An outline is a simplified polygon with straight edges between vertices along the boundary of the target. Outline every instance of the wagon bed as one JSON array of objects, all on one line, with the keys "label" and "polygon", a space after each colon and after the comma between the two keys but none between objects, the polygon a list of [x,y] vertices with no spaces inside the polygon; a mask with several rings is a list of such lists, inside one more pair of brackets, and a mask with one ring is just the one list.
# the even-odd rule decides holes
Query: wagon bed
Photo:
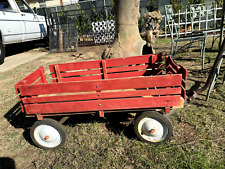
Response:
[{"label": "wagon bed", "polygon": [[163,57],[160,53],[155,55],[147,55],[134,57],[81,62],[49,65],[53,83],[48,83],[45,74],[43,67],[41,67],[16,84],[16,88],[21,104],[22,110],[26,112],[26,115],[49,115],[67,113],[71,114],[93,112],[99,112],[102,117],[104,111],[135,109],[152,108],[165,108],[182,107],[183,100],[187,99],[185,91],[186,71],[182,66],[175,65],[170,56],[166,56],[165,65],[166,68],[165,75],[163,75],[163,65],[162,63]]},{"label": "wagon bed", "polygon": [[[99,113],[100,117],[104,117],[104,113],[109,112],[137,111],[155,110],[160,111],[164,114],[169,113],[171,109],[178,108],[182,108],[184,102],[186,98],[186,81],[187,71],[180,65],[176,65],[170,56],[164,56],[160,54],[147,55],[123,58],[80,62],[57,64],[49,65],[52,83],[47,82],[44,69],[41,67],[16,84],[15,87],[18,95],[22,110],[28,116],[36,116],[39,121],[43,120],[43,116],[71,115],[93,113]],[[157,119],[163,123],[171,125],[164,117],[153,112],[150,118],[149,114],[145,114],[140,117],[137,126],[141,123],[142,118],[149,119]],[[55,126],[55,122],[50,121],[48,125]],[[158,121],[150,124],[158,125]],[[160,139],[165,138],[162,133]],[[137,127],[137,133],[141,133]],[[149,121],[146,125],[149,126]]]}]

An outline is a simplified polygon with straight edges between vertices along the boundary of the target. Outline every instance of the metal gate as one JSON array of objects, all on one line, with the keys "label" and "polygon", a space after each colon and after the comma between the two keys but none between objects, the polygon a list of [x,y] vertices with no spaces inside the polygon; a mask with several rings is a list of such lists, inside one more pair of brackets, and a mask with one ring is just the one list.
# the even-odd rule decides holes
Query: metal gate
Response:
[{"label": "metal gate", "polygon": [[49,43],[50,51],[53,52],[73,51],[77,51],[78,49],[78,33],[77,24],[74,16],[72,15],[68,15],[68,11],[55,11],[51,9],[53,8],[47,8],[46,11],[46,15],[49,28]]}]

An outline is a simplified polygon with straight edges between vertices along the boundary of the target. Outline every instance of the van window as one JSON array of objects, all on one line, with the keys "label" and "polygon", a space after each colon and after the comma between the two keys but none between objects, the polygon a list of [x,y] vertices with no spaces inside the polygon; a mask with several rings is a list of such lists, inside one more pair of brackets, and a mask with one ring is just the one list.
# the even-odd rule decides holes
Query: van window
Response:
[{"label": "van window", "polygon": [[28,5],[26,4],[21,0],[16,0],[16,2],[21,12],[30,13],[32,13],[32,11]]},{"label": "van window", "polygon": [[11,7],[8,1],[6,0],[1,0],[0,3],[0,10],[10,10],[11,8]]}]

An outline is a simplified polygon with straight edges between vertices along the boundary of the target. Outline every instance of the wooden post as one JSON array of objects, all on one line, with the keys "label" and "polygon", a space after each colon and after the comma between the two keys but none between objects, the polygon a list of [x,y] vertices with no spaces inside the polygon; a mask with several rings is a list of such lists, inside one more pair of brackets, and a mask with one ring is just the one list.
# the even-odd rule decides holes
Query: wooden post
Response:
[{"label": "wooden post", "polygon": [[59,31],[59,46],[60,52],[63,52],[63,32],[61,28]]}]

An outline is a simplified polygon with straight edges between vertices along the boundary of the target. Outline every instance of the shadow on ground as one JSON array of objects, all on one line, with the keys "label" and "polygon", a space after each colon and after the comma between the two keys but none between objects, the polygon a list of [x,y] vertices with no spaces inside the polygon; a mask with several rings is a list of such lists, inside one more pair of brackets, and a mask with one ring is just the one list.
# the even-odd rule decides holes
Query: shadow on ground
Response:
[{"label": "shadow on ground", "polygon": [[15,165],[15,161],[13,159],[6,157],[0,157],[0,169],[15,169],[16,168]]},{"label": "shadow on ground", "polygon": [[[116,112],[114,113],[109,113],[105,114],[105,118],[101,118],[96,114],[92,114],[74,115],[70,116],[70,118],[63,124],[66,125],[75,126],[76,124],[87,123],[97,122],[98,123],[105,123],[106,128],[110,131],[114,132],[115,134],[119,134],[123,133],[124,135],[130,139],[136,138],[135,137],[133,130],[133,121],[134,117],[130,114],[126,112]],[[25,117],[25,115],[22,111],[20,105],[18,101],[4,116],[12,126],[16,128],[20,128],[24,129],[23,135],[27,142],[28,142],[33,145],[34,145],[30,137],[30,132],[29,134],[30,129],[35,122],[36,118],[29,117]],[[55,116],[53,117],[48,117],[58,121],[64,116]]]}]

